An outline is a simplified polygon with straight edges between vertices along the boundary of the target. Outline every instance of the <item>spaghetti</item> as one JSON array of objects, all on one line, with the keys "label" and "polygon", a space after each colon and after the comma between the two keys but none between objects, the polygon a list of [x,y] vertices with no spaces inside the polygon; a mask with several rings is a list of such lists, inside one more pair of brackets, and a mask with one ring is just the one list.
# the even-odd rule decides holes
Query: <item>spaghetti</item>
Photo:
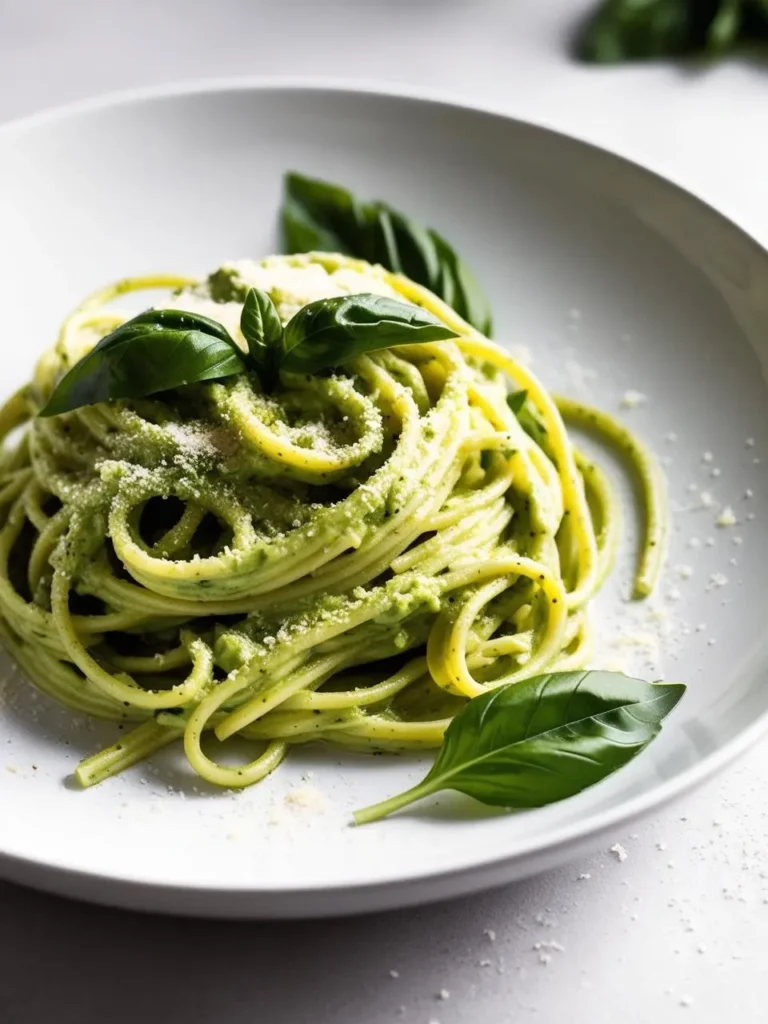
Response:
[{"label": "spaghetti", "polygon": [[[0,410],[0,437],[31,421],[18,442],[4,446],[0,467],[0,636],[28,678],[48,696],[87,716],[137,723],[118,743],[80,763],[75,775],[85,787],[115,774],[171,742],[182,744],[190,765],[205,780],[226,787],[245,787],[272,772],[293,745],[317,739],[355,749],[395,750],[437,747],[450,720],[469,698],[547,670],[581,667],[589,655],[588,604],[610,570],[617,539],[617,504],[604,473],[573,446],[562,416],[596,430],[624,449],[641,480],[648,521],[636,586],[639,596],[650,592],[664,556],[663,486],[652,458],[609,417],[566,400],[557,403],[528,369],[470,327],[432,293],[400,276],[346,257],[317,253],[227,265],[203,282],[169,276],[122,281],[89,297],[64,323],[56,345],[39,360],[33,380]],[[276,395],[264,395],[254,374],[187,387],[145,399],[87,406],[54,418],[36,418],[58,380],[102,335],[127,319],[109,304],[122,294],[149,288],[174,289],[171,304],[219,319],[235,336],[243,295],[251,284],[269,293],[284,320],[312,298],[373,291],[425,306],[457,333],[456,341],[404,346],[360,356],[332,375],[284,375]],[[252,761],[233,764],[222,742],[237,735],[257,746]],[[510,386],[528,393],[517,414],[506,402]]]}]

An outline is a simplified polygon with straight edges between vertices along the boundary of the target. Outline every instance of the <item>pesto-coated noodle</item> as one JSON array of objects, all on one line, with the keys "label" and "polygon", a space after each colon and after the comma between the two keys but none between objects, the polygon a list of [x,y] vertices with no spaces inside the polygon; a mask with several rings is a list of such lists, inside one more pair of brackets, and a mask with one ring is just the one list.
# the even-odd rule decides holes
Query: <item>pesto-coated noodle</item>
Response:
[{"label": "pesto-coated noodle", "polygon": [[[83,761],[75,773],[84,786],[102,781],[171,742],[182,743],[190,764],[204,779],[229,788],[249,785],[274,770],[291,745],[318,739],[357,749],[396,750],[439,747],[445,727],[469,698],[547,670],[581,667],[589,655],[588,604],[610,570],[617,539],[617,505],[606,475],[574,448],[561,417],[578,420],[628,449],[625,430],[608,417],[567,401],[556,402],[530,371],[470,327],[436,296],[402,277],[344,256],[309,254],[226,266],[201,283],[184,278],[150,277],[121,282],[87,299],[64,324],[56,345],[39,360],[33,380],[0,410],[2,437],[31,420],[16,445],[5,445],[0,464],[0,634],[29,680],[60,703],[90,716],[138,723],[113,746]],[[60,416],[35,418],[64,371],[128,316],[109,306],[122,293],[148,288],[175,289],[171,304],[219,319],[237,339],[240,307],[249,284],[268,291],[285,321],[309,300],[344,293],[379,292],[424,306],[457,332],[457,340],[404,346],[357,357],[335,373],[301,376],[284,373],[276,394],[266,396],[253,372],[135,400],[86,406]],[[636,591],[649,593],[663,558],[664,497],[657,469],[637,442],[628,453],[643,484],[648,527]],[[253,742],[256,756],[248,764],[228,765],[220,742],[237,735]],[[518,388],[528,391],[525,408],[515,416],[505,397]]]}]

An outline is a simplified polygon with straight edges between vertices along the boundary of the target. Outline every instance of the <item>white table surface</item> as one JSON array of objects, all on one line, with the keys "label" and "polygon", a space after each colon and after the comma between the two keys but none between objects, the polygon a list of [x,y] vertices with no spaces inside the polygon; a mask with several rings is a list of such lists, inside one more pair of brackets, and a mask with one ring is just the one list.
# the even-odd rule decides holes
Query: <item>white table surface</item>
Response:
[{"label": "white table surface", "polygon": [[[0,1019],[6,1024],[130,1024],[252,1024],[384,1024],[395,1020],[414,1024],[506,1024],[519,1021],[624,1024],[691,1020],[699,1024],[763,1024],[768,1018],[768,823],[764,793],[768,787],[768,743],[724,777],[628,834],[615,835],[629,853],[622,863],[607,848],[560,871],[462,902],[365,918],[303,924],[213,923],[155,919],[71,903],[0,883]],[[698,74],[663,65],[602,70],[575,65],[567,56],[567,36],[589,0],[136,0],[0,0],[0,120],[103,91],[193,77],[245,74],[361,78],[425,86],[572,131],[662,169],[709,199],[768,243],[768,69],[736,63]]]}]

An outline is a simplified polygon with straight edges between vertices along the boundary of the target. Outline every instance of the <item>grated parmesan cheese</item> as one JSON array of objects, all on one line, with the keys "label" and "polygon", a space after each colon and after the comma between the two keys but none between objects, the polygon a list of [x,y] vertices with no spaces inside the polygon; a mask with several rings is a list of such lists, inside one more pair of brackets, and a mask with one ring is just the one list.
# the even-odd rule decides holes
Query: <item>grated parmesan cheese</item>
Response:
[{"label": "grated parmesan cheese", "polygon": [[623,408],[630,409],[647,404],[648,400],[648,396],[642,392],[630,389],[625,392],[621,400],[621,405]]},{"label": "grated parmesan cheese", "polygon": [[326,801],[322,792],[314,786],[310,785],[295,787],[289,790],[284,799],[285,804],[291,807],[307,810],[321,811],[325,809]]},{"label": "grated parmesan cheese", "polygon": [[726,505],[716,520],[716,525],[721,528],[730,527],[736,525],[738,521],[731,507]]}]

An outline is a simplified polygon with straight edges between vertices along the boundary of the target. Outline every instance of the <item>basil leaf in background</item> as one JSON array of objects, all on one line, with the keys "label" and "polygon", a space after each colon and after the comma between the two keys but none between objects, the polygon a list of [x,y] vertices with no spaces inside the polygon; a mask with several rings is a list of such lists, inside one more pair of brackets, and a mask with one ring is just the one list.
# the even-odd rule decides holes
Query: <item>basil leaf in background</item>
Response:
[{"label": "basil leaf in background", "polygon": [[352,194],[342,187],[304,177],[293,172],[285,175],[285,195],[282,211],[282,219],[286,245],[288,253],[300,253],[312,251],[349,253],[347,239],[362,231]]},{"label": "basil leaf in background", "polygon": [[382,265],[390,271],[401,273],[436,293],[463,318],[486,335],[492,332],[492,318],[488,301],[475,277],[446,240],[436,232],[421,225],[381,202],[361,202],[349,191],[341,186],[290,173],[285,178],[286,194],[282,211],[286,247],[289,254],[313,251],[339,252]]},{"label": "basil leaf in background", "polygon": [[528,394],[527,388],[524,390],[520,390],[510,394],[507,397],[507,404],[511,411],[517,416],[522,410],[526,402]]},{"label": "basil leaf in background", "polygon": [[138,398],[192,383],[221,378],[244,372],[246,358],[234,340],[220,323],[203,316],[180,310],[149,310],[126,322],[104,338],[59,381],[48,402],[38,415],[53,416],[84,406],[117,399]]},{"label": "basil leaf in background", "polygon": [[747,50],[754,45],[768,43],[768,5],[765,0],[606,0],[585,25],[577,41],[577,53],[583,60],[600,63],[615,63],[634,60],[691,56],[718,57],[734,49]]},{"label": "basil leaf in background", "polygon": [[455,333],[429,312],[419,307],[385,296],[373,294],[361,294],[319,299],[301,308],[287,324],[283,336],[283,351],[279,366],[290,372],[309,374],[338,366],[363,353],[401,345],[445,340],[456,337]]},{"label": "basil leaf in background", "polygon": [[445,789],[454,789],[489,805],[518,809],[539,807],[570,797],[597,783],[632,760],[660,731],[661,723],[682,697],[686,687],[679,684],[651,684],[616,673],[598,671],[552,673],[502,687],[471,700],[448,725],[436,762],[422,783],[412,789],[354,814],[357,825],[377,820],[415,801]]},{"label": "basil leaf in background", "polygon": [[258,373],[265,390],[273,390],[278,377],[277,360],[282,347],[283,327],[279,314],[273,301],[267,293],[255,288],[250,288],[246,295],[240,321],[240,327],[248,345],[250,357]]}]

